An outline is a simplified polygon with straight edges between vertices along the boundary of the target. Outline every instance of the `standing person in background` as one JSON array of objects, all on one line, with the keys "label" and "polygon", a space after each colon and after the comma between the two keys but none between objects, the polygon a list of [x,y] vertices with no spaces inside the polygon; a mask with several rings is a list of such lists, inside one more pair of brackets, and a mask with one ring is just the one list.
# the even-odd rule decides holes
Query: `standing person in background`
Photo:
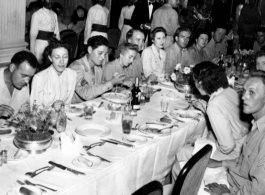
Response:
[{"label": "standing person in background", "polygon": [[60,17],[63,8],[61,4],[57,2],[52,5],[52,10],[57,14],[58,22],[59,32],[60,32],[67,29],[67,27],[63,22],[62,24],[62,20],[61,15]]},{"label": "standing person in background", "polygon": [[48,46],[48,41],[55,36],[58,40],[60,39],[58,23],[57,15],[51,10],[51,0],[43,0],[44,6],[32,15],[30,33],[30,48],[31,52],[35,55],[40,64],[42,62],[44,49]]},{"label": "standing person in background", "polygon": [[80,6],[78,6],[74,11],[73,15],[71,17],[71,22],[68,26],[68,29],[70,29],[74,31],[78,36],[80,32],[84,29],[85,29],[87,15],[87,11],[84,7]]},{"label": "standing person in background", "polygon": [[105,37],[106,39],[107,37],[107,31],[108,23],[109,11],[105,6],[105,1],[107,0],[97,0],[97,4],[91,7],[88,12],[85,29],[84,36],[84,44],[86,45],[89,38],[96,35],[100,35]]},{"label": "standing person in background", "polygon": [[151,25],[151,30],[155,29],[157,27],[162,27],[166,30],[167,34],[167,36],[165,42],[164,48],[166,48],[170,46],[174,43],[174,38],[173,36],[179,26],[178,17],[178,13],[172,8],[176,8],[178,6],[179,2],[179,0],[165,0],[163,5],[155,11],[153,17]]},{"label": "standing person in background", "polygon": [[255,0],[249,0],[249,4],[244,5],[244,6],[241,11],[241,13],[239,17],[238,25],[239,43],[241,47],[241,49],[246,49],[248,50],[253,48],[253,44],[254,44],[256,30],[260,24],[261,22],[261,17],[260,12],[258,8],[255,4]]},{"label": "standing person in background", "polygon": [[118,26],[121,31],[121,37],[120,35],[119,45],[124,44],[122,43],[126,42],[126,34],[132,27],[130,25],[130,20],[132,16],[133,12],[135,8],[134,4],[136,0],[127,0],[127,6],[123,7],[121,11],[121,13],[119,19]]},{"label": "standing person in background", "polygon": [[139,28],[144,30],[146,39],[146,44],[147,46],[148,37],[148,33],[149,35],[151,27],[151,23],[153,16],[153,14],[158,7],[161,5],[154,0],[138,0],[135,4],[135,8],[131,18],[130,25],[131,23],[132,28],[139,29]]}]

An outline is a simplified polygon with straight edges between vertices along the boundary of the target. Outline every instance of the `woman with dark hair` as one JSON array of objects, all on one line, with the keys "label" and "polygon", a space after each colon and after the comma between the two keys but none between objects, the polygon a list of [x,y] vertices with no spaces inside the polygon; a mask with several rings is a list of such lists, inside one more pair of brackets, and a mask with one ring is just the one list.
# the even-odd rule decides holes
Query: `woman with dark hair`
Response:
[{"label": "woman with dark hair", "polygon": [[224,70],[217,65],[209,61],[205,61],[196,65],[193,69],[193,76],[195,83],[196,87],[202,95],[206,95],[210,97],[206,110],[206,105],[202,105],[202,101],[195,101],[194,106],[207,113],[214,135],[215,136],[210,136],[212,140],[216,142],[217,148],[221,153],[228,155],[232,158],[237,158],[240,154],[241,148],[243,144],[249,129],[249,124],[245,121],[242,120],[242,113],[240,107],[240,98],[236,91],[228,86],[227,78]]},{"label": "woman with dark hair", "polygon": [[68,26],[68,30],[69,29],[73,30],[76,34],[79,34],[85,27],[87,14],[87,10],[83,7],[82,6],[78,6],[74,11],[74,12],[71,18],[71,22]]},{"label": "woman with dark hair", "polygon": [[199,30],[195,33],[194,40],[194,44],[187,49],[188,51],[188,63],[194,65],[195,65],[203,61],[205,61],[209,60],[209,58],[207,54],[204,50],[204,49],[208,43],[209,38],[210,40],[209,33],[205,30]]},{"label": "woman with dark hair", "polygon": [[32,90],[30,100],[32,104],[35,100],[38,105],[50,106],[57,102],[63,102],[66,104],[70,104],[74,93],[76,82],[76,72],[68,68],[66,68],[68,64],[70,47],[68,44],[63,42],[56,39],[51,39],[48,46],[45,50],[51,63],[51,65],[46,69],[40,72],[34,76],[32,83]]},{"label": "woman with dark hair", "polygon": [[122,8],[121,13],[119,18],[118,27],[121,31],[121,37],[120,35],[119,45],[120,45],[126,42],[126,34],[132,27],[130,25],[130,20],[133,13],[135,7],[134,2],[135,4],[136,0],[127,0],[127,5]]},{"label": "woman with dark hair", "polygon": [[164,48],[165,38],[167,36],[166,31],[163,27],[157,27],[151,32],[150,37],[153,43],[152,45],[143,50],[142,55],[142,59],[143,69],[145,77],[152,81],[154,81],[158,79],[158,77],[160,77],[164,78],[164,74],[166,57],[166,53],[163,48]]}]

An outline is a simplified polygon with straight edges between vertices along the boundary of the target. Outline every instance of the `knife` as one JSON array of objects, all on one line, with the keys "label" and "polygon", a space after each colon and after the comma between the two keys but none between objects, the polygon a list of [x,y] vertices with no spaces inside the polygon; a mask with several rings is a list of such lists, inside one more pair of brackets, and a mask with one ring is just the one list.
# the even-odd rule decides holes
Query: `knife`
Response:
[{"label": "knife", "polygon": [[125,143],[117,140],[112,139],[108,139],[114,142],[116,142],[121,145],[123,145],[129,147],[134,147],[134,145]]},{"label": "knife", "polygon": [[61,169],[69,171],[77,175],[80,175],[78,174],[83,175],[87,175],[85,173],[81,172],[75,170],[62,165],[56,163],[51,161],[48,162],[48,163],[57,167]]}]

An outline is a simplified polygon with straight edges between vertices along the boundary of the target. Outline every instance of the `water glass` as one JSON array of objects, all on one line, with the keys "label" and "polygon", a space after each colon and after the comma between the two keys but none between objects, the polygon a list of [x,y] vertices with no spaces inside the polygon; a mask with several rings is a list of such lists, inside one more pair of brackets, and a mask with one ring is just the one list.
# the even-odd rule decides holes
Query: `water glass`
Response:
[{"label": "water glass", "polygon": [[130,134],[132,128],[133,116],[132,116],[129,114],[123,114],[122,121],[122,129],[124,134]]},{"label": "water glass", "polygon": [[142,94],[145,98],[145,103],[150,102],[150,97],[152,96],[153,88],[149,85],[145,85],[144,87],[143,85],[143,90]]},{"label": "water glass", "polygon": [[93,105],[88,104],[88,105],[85,106],[84,111],[84,115],[85,119],[92,119],[93,113]]},{"label": "water glass", "polygon": [[163,96],[162,97],[160,103],[161,107],[161,111],[163,112],[167,112],[169,105],[169,99],[167,97]]},{"label": "water glass", "polygon": [[185,91],[185,100],[189,103],[191,103],[192,95],[192,90],[190,86],[185,86],[184,91],[185,89],[184,93]]}]

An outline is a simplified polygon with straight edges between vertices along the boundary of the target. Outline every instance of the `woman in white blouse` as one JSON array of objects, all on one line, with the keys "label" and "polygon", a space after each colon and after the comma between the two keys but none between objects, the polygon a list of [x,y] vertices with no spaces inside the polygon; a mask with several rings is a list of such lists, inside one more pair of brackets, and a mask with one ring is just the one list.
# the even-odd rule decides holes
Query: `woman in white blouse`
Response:
[{"label": "woman in white blouse", "polygon": [[52,39],[49,44],[45,50],[45,52],[48,56],[49,59],[52,63],[48,68],[40,72],[34,76],[32,83],[32,88],[30,100],[31,106],[35,100],[37,105],[52,106],[56,102],[63,102],[66,104],[70,104],[74,93],[76,82],[76,72],[68,68],[67,68],[69,56],[69,52],[70,48],[68,44],[63,42],[56,39]]},{"label": "woman in white blouse", "polygon": [[165,41],[166,34],[166,30],[162,27],[157,27],[151,32],[150,37],[153,43],[151,46],[144,49],[142,53],[142,57],[143,69],[145,77],[152,81],[157,80],[160,78],[164,78],[164,72],[166,56],[166,52],[163,50]]}]

